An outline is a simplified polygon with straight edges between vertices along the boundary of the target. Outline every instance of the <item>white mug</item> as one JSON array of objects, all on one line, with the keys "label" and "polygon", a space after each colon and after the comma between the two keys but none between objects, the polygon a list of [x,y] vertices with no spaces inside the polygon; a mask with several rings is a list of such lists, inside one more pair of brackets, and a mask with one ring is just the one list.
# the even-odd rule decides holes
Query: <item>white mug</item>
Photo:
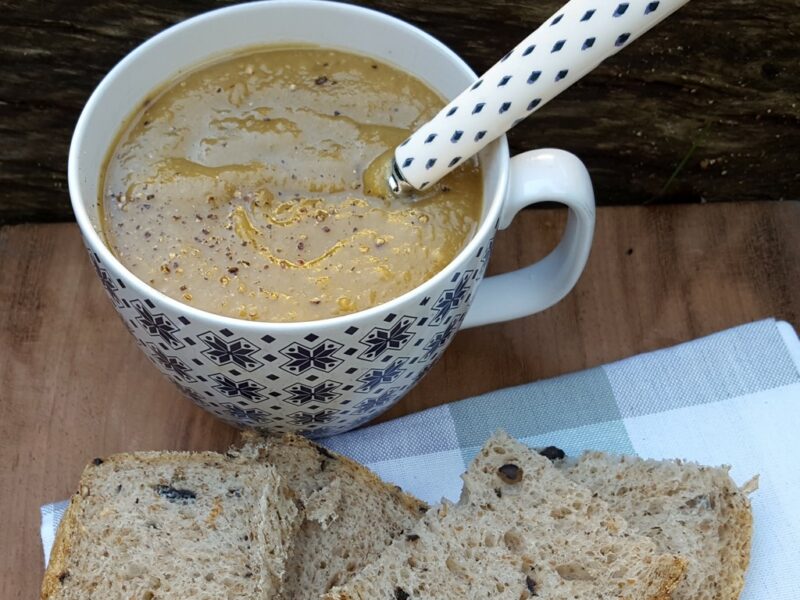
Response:
[{"label": "white mug", "polygon": [[[75,215],[99,277],[124,322],[153,363],[199,405],[232,424],[281,431],[298,431],[316,438],[350,430],[386,410],[426,374],[460,329],[523,317],[553,305],[570,291],[586,264],[594,230],[594,199],[589,175],[578,158],[561,150],[536,150],[510,158],[505,137],[489,145],[479,155],[484,177],[483,212],[476,234],[450,264],[422,285],[384,304],[349,315],[312,322],[284,323],[254,322],[216,315],[181,303],[153,289],[128,271],[106,246],[100,232],[98,195],[104,159],[121,125],[151,91],[208,60],[258,45],[303,43],[369,55],[415,75],[448,99],[455,96],[477,78],[463,61],[440,42],[407,23],[378,12],[346,4],[309,0],[275,0],[232,6],[195,17],[162,32],[133,51],[106,76],[90,98],[76,126],[69,157],[69,187]],[[542,201],[560,202],[570,209],[564,236],[555,250],[539,262],[505,274],[483,278],[496,232],[508,226],[521,208]]]}]

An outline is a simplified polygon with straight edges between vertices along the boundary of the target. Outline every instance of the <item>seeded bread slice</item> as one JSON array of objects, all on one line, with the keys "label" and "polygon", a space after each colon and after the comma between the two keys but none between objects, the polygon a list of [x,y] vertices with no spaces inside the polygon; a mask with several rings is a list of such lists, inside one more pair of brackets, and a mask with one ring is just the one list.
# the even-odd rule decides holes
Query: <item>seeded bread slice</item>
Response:
[{"label": "seeded bread slice", "polygon": [[570,481],[547,460],[501,432],[489,440],[465,473],[462,496],[457,505],[446,503],[429,511],[412,532],[395,541],[385,553],[346,585],[332,590],[324,600],[453,600],[474,599],[523,600],[530,597],[551,600],[665,600],[682,576],[686,561],[676,556],[657,552],[653,540],[632,532],[624,521],[585,488]]},{"label": "seeded bread slice", "polygon": [[749,561],[752,530],[752,513],[746,491],[737,487],[728,474],[729,467],[713,468],[679,460],[669,461],[644,460],[634,457],[617,457],[598,452],[588,452],[574,463],[556,461],[570,479],[588,488],[609,504],[611,510],[623,516],[632,528],[653,539],[661,552],[681,554],[689,560],[685,577],[673,593],[672,600],[731,600],[739,597],[744,584],[744,575]]},{"label": "seeded bread slice", "polygon": [[367,564],[377,558],[394,539],[409,531],[428,508],[426,504],[385,483],[363,466],[347,458],[329,451],[300,436],[289,434],[279,437],[265,437],[249,432],[244,434],[244,445],[240,451],[243,456],[256,457],[274,466],[284,481],[294,490],[305,505],[306,518],[294,539],[293,551],[288,562],[281,597],[287,600],[316,600],[333,586],[346,583]]},{"label": "seeded bread slice", "polygon": [[246,598],[274,599],[290,549],[291,537],[298,524],[298,512],[291,492],[281,483],[275,469],[262,463],[211,453],[144,452],[116,455],[104,460],[97,459],[85,469],[80,484],[61,523],[41,591],[42,600],[132,599],[145,600]]}]

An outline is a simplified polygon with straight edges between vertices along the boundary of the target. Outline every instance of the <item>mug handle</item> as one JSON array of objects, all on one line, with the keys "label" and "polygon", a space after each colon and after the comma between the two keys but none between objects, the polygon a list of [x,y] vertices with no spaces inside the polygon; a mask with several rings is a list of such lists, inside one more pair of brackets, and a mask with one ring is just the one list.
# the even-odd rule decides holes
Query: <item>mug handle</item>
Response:
[{"label": "mug handle", "polygon": [[540,261],[514,271],[486,278],[479,285],[475,297],[460,329],[520,318],[543,310],[558,302],[573,288],[585,266],[590,252],[595,222],[595,206],[593,190],[587,169],[575,155],[558,149],[541,149],[523,153],[511,158],[508,191],[500,216],[498,229],[505,229],[521,209],[532,204],[548,201],[557,202],[568,206],[569,213],[564,235],[555,249]]}]

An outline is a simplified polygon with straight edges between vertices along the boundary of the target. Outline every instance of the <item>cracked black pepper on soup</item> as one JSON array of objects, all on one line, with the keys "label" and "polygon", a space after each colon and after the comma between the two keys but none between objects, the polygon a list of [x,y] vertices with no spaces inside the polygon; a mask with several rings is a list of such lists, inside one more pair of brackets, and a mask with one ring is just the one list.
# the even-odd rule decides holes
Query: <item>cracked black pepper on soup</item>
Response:
[{"label": "cracked black pepper on soup", "polygon": [[423,283],[450,262],[475,232],[481,212],[482,180],[478,164],[467,162],[413,204],[406,199],[382,198],[383,173],[368,166],[386,164],[388,155],[416,128],[431,118],[445,103],[434,91],[410,75],[369,58],[338,51],[301,47],[261,49],[201,68],[173,82],[147,100],[120,133],[108,157],[101,192],[101,214],[107,243],[123,264],[146,283],[176,300],[217,314],[251,320],[282,322],[317,320],[355,312],[383,303]]}]

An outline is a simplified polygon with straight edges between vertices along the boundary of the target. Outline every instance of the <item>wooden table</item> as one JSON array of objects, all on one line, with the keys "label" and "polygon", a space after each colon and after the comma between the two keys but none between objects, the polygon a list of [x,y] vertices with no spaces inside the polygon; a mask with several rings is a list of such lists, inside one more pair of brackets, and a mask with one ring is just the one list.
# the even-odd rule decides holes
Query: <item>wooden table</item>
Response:
[{"label": "wooden table", "polygon": [[[235,439],[235,432],[183,398],[149,363],[119,321],[92,270],[74,224],[0,227],[0,571],[0,599],[35,599],[42,573],[42,553],[38,531],[40,505],[69,496],[87,460],[113,452],[148,449],[223,449]],[[587,269],[574,291],[554,308],[522,320],[462,332],[427,378],[382,418],[389,418],[494,389],[582,369],[687,340],[748,321],[773,316],[800,325],[800,202],[600,208],[595,243]],[[491,270],[503,271],[526,263],[556,244],[565,214],[558,210],[527,211],[511,229],[499,235]]]}]

